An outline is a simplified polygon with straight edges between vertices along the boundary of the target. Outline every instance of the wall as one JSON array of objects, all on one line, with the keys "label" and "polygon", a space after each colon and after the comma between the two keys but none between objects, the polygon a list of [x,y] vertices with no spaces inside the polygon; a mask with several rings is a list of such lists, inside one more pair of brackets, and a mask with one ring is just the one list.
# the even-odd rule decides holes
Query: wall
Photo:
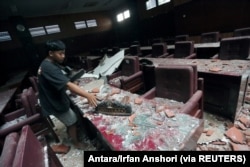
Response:
[{"label": "wall", "polygon": [[137,0],[138,11],[140,30],[143,34],[139,35],[142,37],[152,38],[157,37],[172,38],[177,35],[189,34],[195,42],[199,42],[200,33],[214,31],[219,31],[222,33],[222,37],[228,37],[232,36],[234,29],[246,27],[250,27],[250,0],[173,0],[169,3],[147,11],[146,12],[145,5],[146,0]]},{"label": "wall", "polygon": [[[129,46],[131,41],[138,40],[144,45],[150,45],[151,39],[160,37],[173,39],[175,35],[185,34],[189,34],[195,42],[199,42],[199,37],[202,32],[219,31],[223,34],[222,38],[232,36],[233,30],[237,28],[250,27],[250,0],[174,0],[169,3],[148,11],[145,10],[145,4],[146,0],[128,0],[125,4],[114,10],[108,12],[90,13],[83,13],[64,15],[58,15],[33,18],[24,18],[27,27],[34,27],[52,24],[59,24],[62,32],[61,33],[32,38],[32,41],[35,46],[36,52],[35,59],[41,60],[46,54],[44,50],[44,42],[49,39],[61,39],[66,43],[67,47],[66,55],[73,56],[80,53],[88,52],[96,48],[111,47],[115,45],[124,46]],[[1,21],[0,31],[9,30],[14,41],[0,43],[0,53],[1,71],[8,71],[25,68],[30,66],[30,59],[23,47],[23,43],[18,37],[15,27],[11,24],[9,20]],[[93,19],[97,19],[98,27],[80,30],[75,30],[73,22],[82,20]],[[131,18],[123,23],[116,23],[116,14],[126,9],[130,9],[131,13]]]},{"label": "wall", "polygon": [[[138,40],[141,33],[140,24],[138,21],[138,13],[137,9],[138,7],[136,1],[132,0],[128,0],[128,1],[119,7],[112,11],[111,10],[111,14],[113,17],[113,30],[116,36],[116,41],[113,41],[114,44],[123,47],[128,47],[132,41]],[[123,12],[129,9],[130,13],[130,18],[125,20],[122,22],[117,22],[116,17],[117,14]]]},{"label": "wall", "polygon": [[[30,18],[24,18],[17,16],[1,22],[0,31],[4,31],[8,30],[13,40],[0,43],[0,53],[1,55],[0,60],[2,65],[1,67],[4,71],[8,72],[15,71],[20,69],[29,68],[35,61],[38,65],[42,59],[47,55],[44,49],[44,44],[47,40],[52,39],[61,39],[66,43],[67,47],[66,53],[68,56],[72,56],[85,52],[89,52],[92,48],[102,47],[106,45],[109,45],[109,41],[113,41],[115,39],[115,35],[112,31],[112,21],[109,12],[100,12],[98,13],[91,13],[63,15],[46,16],[42,17]],[[48,25],[58,24],[62,32],[43,36],[33,37],[29,43],[29,44],[26,44],[26,39],[29,39],[29,34],[20,35],[13,24],[17,20],[21,20],[27,28],[30,28]],[[74,27],[74,21],[90,20],[91,19],[96,19],[98,26],[90,28],[77,30]],[[32,54],[33,58],[29,56],[29,52],[34,49],[36,53]],[[31,43],[34,46],[29,47],[28,52],[25,46],[30,46]],[[34,58],[36,60],[30,60]]]},{"label": "wall", "polygon": [[189,3],[179,6],[175,7],[174,12],[175,10],[175,24],[176,34],[185,34],[198,35],[204,32],[216,31],[225,32],[232,32],[234,29],[246,27],[250,26],[250,0],[194,0]]}]

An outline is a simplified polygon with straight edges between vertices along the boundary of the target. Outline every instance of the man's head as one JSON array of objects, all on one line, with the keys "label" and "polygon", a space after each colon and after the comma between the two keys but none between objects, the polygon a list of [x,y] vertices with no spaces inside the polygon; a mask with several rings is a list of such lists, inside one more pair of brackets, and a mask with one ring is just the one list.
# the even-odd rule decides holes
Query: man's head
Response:
[{"label": "man's head", "polygon": [[48,57],[49,59],[58,63],[62,63],[64,61],[65,55],[65,51],[66,47],[64,43],[62,41],[58,40],[50,40],[46,42],[46,48],[48,53]]}]

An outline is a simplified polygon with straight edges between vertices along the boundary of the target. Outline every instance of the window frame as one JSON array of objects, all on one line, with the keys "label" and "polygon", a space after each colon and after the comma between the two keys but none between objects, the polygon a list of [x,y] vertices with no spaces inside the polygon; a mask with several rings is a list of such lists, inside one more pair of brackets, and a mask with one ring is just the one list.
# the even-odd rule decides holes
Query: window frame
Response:
[{"label": "window frame", "polygon": [[28,29],[32,37],[36,37],[40,36],[47,35],[45,28],[42,26],[38,27],[36,27],[30,28]]},{"label": "window frame", "polygon": [[78,29],[83,29],[87,28],[87,26],[86,21],[82,20],[84,21],[78,21],[74,22],[75,27],[78,31]]},{"label": "window frame", "polygon": [[8,31],[1,31],[0,34],[0,42],[11,41],[12,41],[12,37],[10,35]]},{"label": "window frame", "polygon": [[61,31],[61,30],[58,24],[53,24],[55,25],[49,25],[45,26],[46,33],[49,34],[60,33]]}]

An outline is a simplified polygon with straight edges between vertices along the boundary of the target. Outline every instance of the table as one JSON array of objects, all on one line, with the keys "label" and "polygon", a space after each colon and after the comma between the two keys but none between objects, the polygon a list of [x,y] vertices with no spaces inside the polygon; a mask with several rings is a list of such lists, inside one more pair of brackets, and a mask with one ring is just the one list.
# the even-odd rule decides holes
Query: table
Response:
[{"label": "table", "polygon": [[[226,117],[233,121],[237,119],[237,115],[244,102],[245,91],[247,87],[250,67],[250,63],[249,60],[225,60],[203,59],[189,59],[151,58],[146,58],[152,61],[155,67],[159,65],[178,64],[197,65],[198,72],[198,76],[204,78],[204,110],[216,114]],[[147,80],[144,82],[148,82]]]},{"label": "table", "polygon": [[0,98],[1,96],[0,105],[0,116],[4,110],[12,98],[14,94],[15,93],[17,88],[11,88],[13,89],[9,89],[1,91],[0,92]]},{"label": "table", "polygon": [[[196,48],[197,59],[201,59],[210,58],[219,52],[220,44],[220,42],[213,42],[211,43],[195,43],[194,46],[195,50]],[[152,50],[152,46],[141,46],[141,52],[142,52],[144,56],[150,54]],[[167,43],[167,49],[170,54],[172,54],[174,53],[175,45],[168,45]],[[128,50],[128,48],[127,48],[123,48],[121,49]]]},{"label": "table", "polygon": [[[105,142],[109,149],[118,151],[125,150],[130,150],[134,151],[147,150],[196,150],[196,144],[204,128],[204,121],[179,112],[179,109],[185,104],[175,101],[161,98],[157,98],[150,100],[143,99],[142,104],[135,103],[135,99],[138,99],[139,95],[135,94],[112,87],[106,84],[104,84],[97,95],[98,98],[120,101],[125,97],[129,98],[129,103],[132,109],[132,116],[121,116],[107,115],[95,112],[95,108],[90,107],[85,99],[78,96],[71,97],[72,101],[78,106],[84,116],[96,129],[99,137]],[[174,112],[174,117],[167,117],[165,112],[170,112]],[[79,81],[80,86],[87,83]],[[112,94],[112,92],[117,92],[118,89],[118,93]]]},{"label": "table", "polygon": [[198,43],[193,46],[197,49],[196,50],[197,59],[208,59],[219,53],[220,46],[220,42],[215,42],[211,43]]},{"label": "table", "polygon": [[9,78],[6,82],[5,84],[0,87],[0,91],[5,91],[5,90],[20,86],[20,85],[23,81],[27,75],[28,73],[28,71],[24,70],[25,71],[20,71],[14,72],[9,74],[8,77]]},{"label": "table", "polygon": [[5,109],[12,99],[14,95],[17,91],[22,82],[26,76],[28,72],[26,71],[23,71],[15,73],[9,75],[9,79],[6,83],[6,84],[0,87],[0,116],[2,113]]},{"label": "table", "polygon": [[[220,46],[220,42],[214,42],[212,43],[196,43],[194,44],[194,48],[219,48]],[[142,46],[141,49],[144,50],[148,50],[152,49],[152,46]],[[175,49],[175,45],[167,45],[167,48],[170,49]]]},{"label": "table", "polygon": [[194,46],[196,48],[219,48],[220,46],[220,42],[212,42],[210,43],[195,43]]}]

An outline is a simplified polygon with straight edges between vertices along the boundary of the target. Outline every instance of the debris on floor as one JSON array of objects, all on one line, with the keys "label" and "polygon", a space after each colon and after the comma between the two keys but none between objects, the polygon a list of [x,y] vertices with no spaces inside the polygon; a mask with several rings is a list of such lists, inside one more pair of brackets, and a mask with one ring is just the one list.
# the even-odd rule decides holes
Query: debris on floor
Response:
[{"label": "debris on floor", "polygon": [[242,150],[249,151],[250,149],[250,128],[249,124],[250,120],[250,114],[249,110],[250,108],[248,104],[245,104],[241,111],[237,120],[233,123],[228,120],[221,118],[218,116],[207,113],[205,115],[205,121],[204,130],[200,138],[197,143],[197,151],[238,151]]},{"label": "debris on floor", "polygon": [[[248,104],[248,100],[242,109],[237,121],[236,119],[234,123],[224,118],[205,112],[204,113],[204,130],[197,143],[196,151],[231,151],[250,150],[250,99]],[[70,149],[61,154],[59,150],[57,155],[62,163],[66,167],[72,167],[70,166],[82,167],[84,162],[83,157],[85,151],[76,149],[72,146],[67,136],[66,127],[58,120],[54,117],[52,119],[55,124],[55,130],[59,137],[62,143],[54,143],[53,140],[50,142],[51,146],[63,144],[70,147]],[[79,137],[82,142],[90,144],[86,151],[96,151],[103,150],[102,146],[98,143],[96,139],[90,140],[85,134],[81,133]],[[250,95],[249,91],[247,95]]]}]

